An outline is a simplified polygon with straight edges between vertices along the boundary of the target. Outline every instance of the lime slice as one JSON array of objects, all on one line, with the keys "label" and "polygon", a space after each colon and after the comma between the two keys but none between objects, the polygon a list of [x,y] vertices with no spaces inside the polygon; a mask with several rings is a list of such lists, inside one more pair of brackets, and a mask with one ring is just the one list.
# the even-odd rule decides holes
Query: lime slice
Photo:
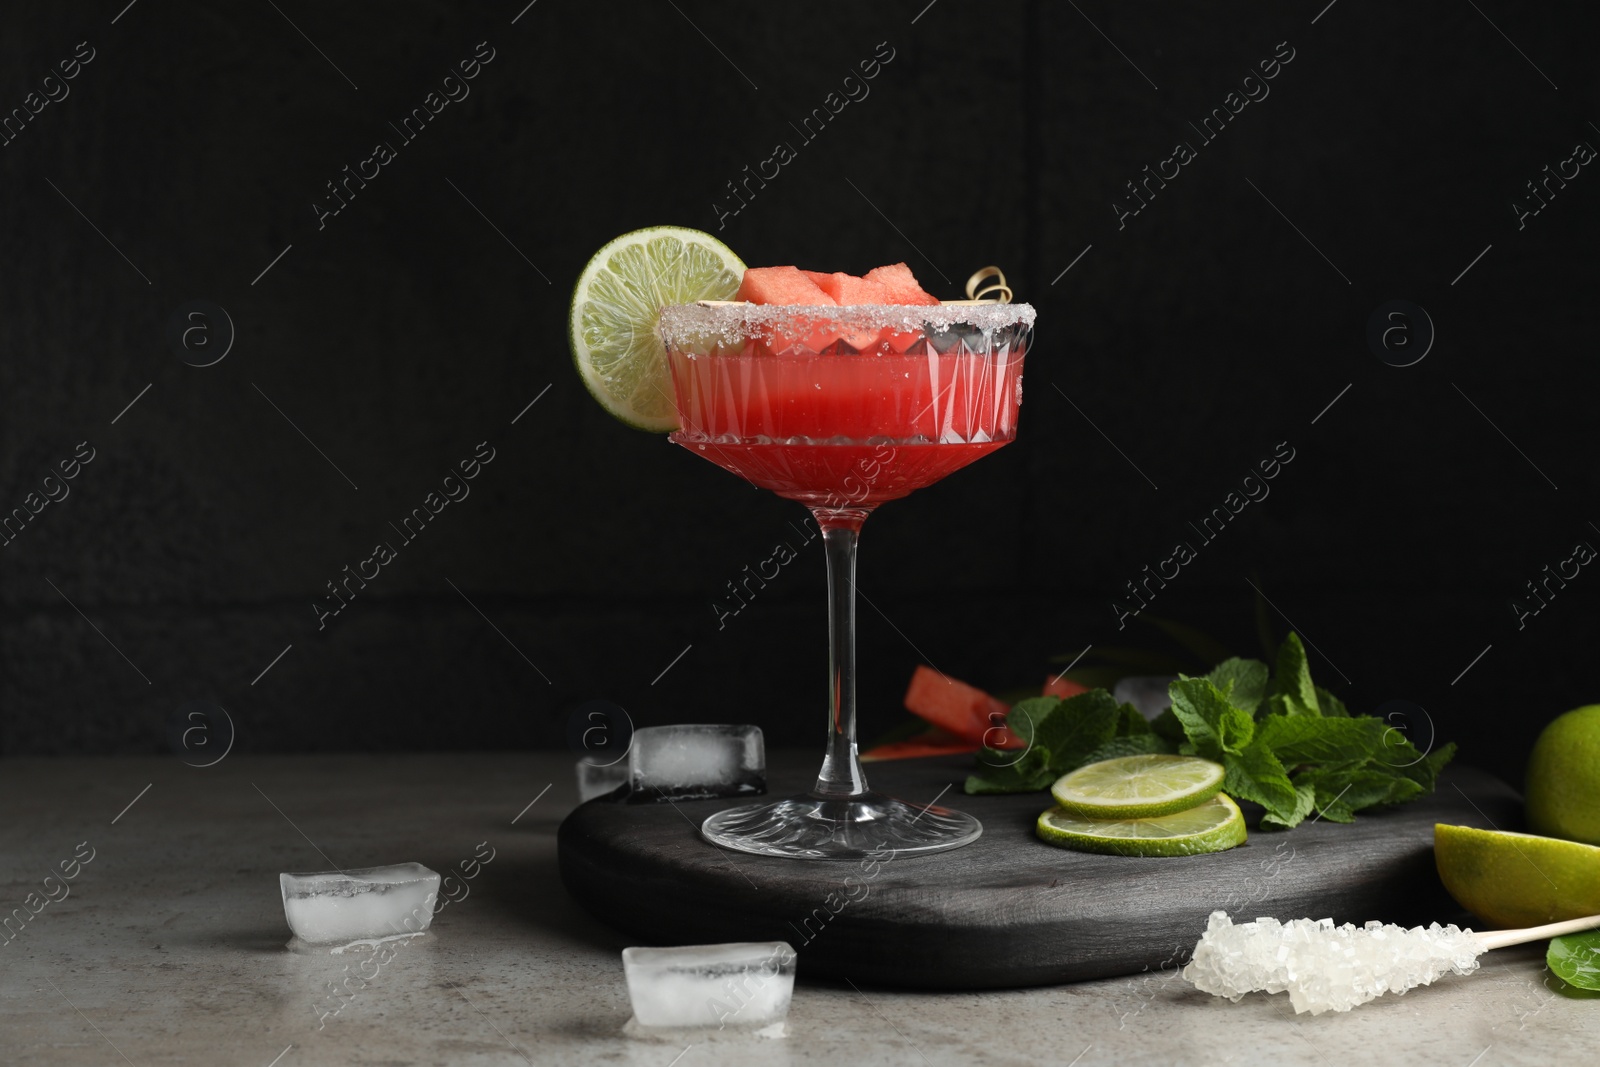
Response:
[{"label": "lime slice", "polygon": [[729,248],[706,233],[681,227],[659,226],[634,231],[612,240],[595,254],[580,275],[573,294],[569,317],[569,340],[577,370],[590,392],[611,415],[636,428],[657,432],[675,429],[678,423],[664,347],[657,329],[661,309],[667,305],[730,299],[739,288],[745,266]]},{"label": "lime slice", "polygon": [[1211,798],[1220,790],[1225,772],[1219,763],[1192,756],[1141,754],[1099,761],[1079,768],[1059,778],[1050,789],[1055,801],[1065,812],[1085,818],[1124,819],[1162,816],[1193,808]]},{"label": "lime slice", "polygon": [[1600,913],[1600,847],[1530,834],[1439,824],[1435,828],[1434,852],[1437,869],[1444,886],[1458,903],[1491,924],[1508,927],[1532,926]]},{"label": "lime slice", "polygon": [[1037,835],[1046,842],[1079,851],[1116,855],[1146,857],[1182,856],[1223,851],[1243,843],[1248,834],[1239,808],[1228,796],[1219,793],[1198,806],[1174,814],[1144,819],[1109,819],[1081,818],[1056,807],[1041,813],[1036,826]]}]

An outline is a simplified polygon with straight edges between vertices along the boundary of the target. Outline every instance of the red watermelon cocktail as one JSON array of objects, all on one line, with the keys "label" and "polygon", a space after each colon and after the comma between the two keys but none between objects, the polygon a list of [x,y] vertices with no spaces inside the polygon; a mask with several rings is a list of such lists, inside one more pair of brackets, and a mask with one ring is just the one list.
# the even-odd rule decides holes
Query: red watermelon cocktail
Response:
[{"label": "red watermelon cocktail", "polygon": [[1032,336],[1033,307],[1001,303],[942,304],[922,291],[909,270],[901,263],[857,278],[780,268],[749,269],[734,301],[706,301],[663,308],[659,328],[666,351],[679,426],[670,439],[757,485],[809,506],[824,534],[830,585],[829,747],[814,790],[802,796],[721,811],[704,822],[701,833],[713,843],[743,851],[800,858],[849,858],[885,849],[916,852],[955,848],[979,837],[982,825],[965,813],[892,799],[869,790],[857,756],[855,716],[854,571],[858,530],[873,508],[935,482],[1012,440],[1016,432],[1023,361]]}]

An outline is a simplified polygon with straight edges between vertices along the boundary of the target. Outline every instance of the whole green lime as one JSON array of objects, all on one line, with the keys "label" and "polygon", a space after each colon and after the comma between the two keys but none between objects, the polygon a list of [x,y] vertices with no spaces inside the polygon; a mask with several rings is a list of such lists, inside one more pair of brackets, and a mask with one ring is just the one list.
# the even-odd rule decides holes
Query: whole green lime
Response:
[{"label": "whole green lime", "polygon": [[1588,705],[1563,714],[1545,728],[1534,746],[1527,769],[1526,812],[1530,829],[1536,833],[1600,846],[1600,705]]}]

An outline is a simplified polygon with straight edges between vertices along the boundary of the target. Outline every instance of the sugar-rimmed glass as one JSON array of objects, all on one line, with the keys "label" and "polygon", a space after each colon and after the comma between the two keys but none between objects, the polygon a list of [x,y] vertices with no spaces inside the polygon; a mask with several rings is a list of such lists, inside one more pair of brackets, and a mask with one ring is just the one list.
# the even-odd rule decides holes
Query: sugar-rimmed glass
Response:
[{"label": "sugar-rimmed glass", "polygon": [[799,796],[724,810],[707,819],[700,830],[708,841],[734,850],[797,858],[853,858],[880,851],[927,852],[960,847],[982,834],[979,820],[956,810],[893,799],[870,790],[857,756],[855,689],[855,556],[860,527],[876,506],[930,484],[1015,439],[1023,359],[1031,340],[1034,309],[1027,304],[819,307],[706,302],[665,308],[660,319],[681,427],[670,439],[733,473],[809,508],[822,532],[827,558],[829,594],[829,734],[826,754],[813,791]]}]

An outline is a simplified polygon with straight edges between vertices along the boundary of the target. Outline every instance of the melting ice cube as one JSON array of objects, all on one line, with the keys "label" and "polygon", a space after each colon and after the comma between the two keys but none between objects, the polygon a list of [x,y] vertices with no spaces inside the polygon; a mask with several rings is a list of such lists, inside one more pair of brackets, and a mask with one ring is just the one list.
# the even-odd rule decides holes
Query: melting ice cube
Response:
[{"label": "melting ice cube", "polygon": [[303,942],[311,944],[333,944],[421,933],[430,925],[440,883],[440,875],[417,862],[343,871],[279,874],[286,919],[292,931]]},{"label": "melting ice cube", "polygon": [[762,794],[766,792],[764,742],[760,727],[747,725],[672,725],[637,729],[633,736],[628,760],[633,802],[644,802]]},{"label": "melting ice cube", "polygon": [[623,949],[622,958],[636,1024],[644,1027],[760,1029],[782,1022],[787,1016],[793,992],[796,952],[785,942],[761,942],[659,948],[637,947]]},{"label": "melting ice cube", "polygon": [[1116,702],[1133,704],[1146,719],[1154,719],[1171,704],[1168,690],[1170,683],[1176,680],[1175,676],[1130,676],[1118,681],[1112,691],[1112,697]]},{"label": "melting ice cube", "polygon": [[585,760],[578,761],[576,765],[577,782],[580,800],[585,801],[610,793],[629,781],[629,762],[625,759],[620,759],[616,762],[608,765],[594,765]]}]

